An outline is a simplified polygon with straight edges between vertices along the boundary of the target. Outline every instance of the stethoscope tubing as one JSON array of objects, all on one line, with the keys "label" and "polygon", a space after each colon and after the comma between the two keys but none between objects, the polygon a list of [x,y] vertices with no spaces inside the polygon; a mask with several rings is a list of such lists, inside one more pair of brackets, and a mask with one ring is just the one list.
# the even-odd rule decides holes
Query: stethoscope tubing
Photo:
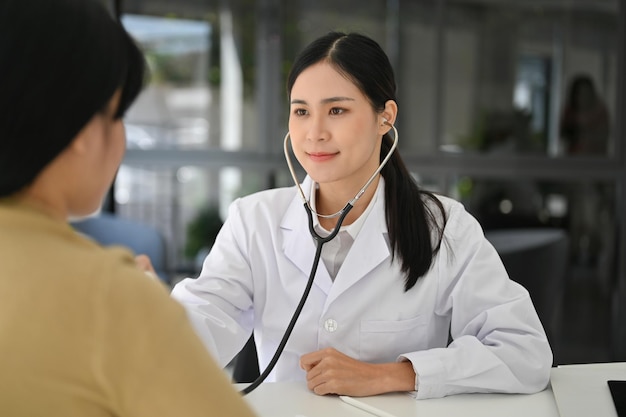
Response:
[{"label": "stethoscope tubing", "polygon": [[264,381],[273,369],[283,351],[297,321],[312,287],[321,256],[323,244],[328,242],[336,236],[344,219],[353,206],[349,204],[344,208],[335,228],[329,236],[321,237],[314,229],[312,212],[306,203],[304,206],[309,219],[309,226],[311,233],[314,237],[316,242],[316,251],[313,263],[305,289],[280,342],[270,362],[261,375],[257,379],[240,391],[244,395],[250,393]]},{"label": "stethoscope tubing", "polygon": [[[279,344],[273,356],[268,365],[255,381],[251,383],[240,391],[241,395],[246,395],[258,387],[267,377],[272,371],[284,349],[302,310],[312,287],[318,266],[320,261],[322,248],[324,244],[332,240],[338,233],[345,218],[353,207],[355,202],[360,198],[382,169],[390,158],[398,143],[398,134],[395,126],[387,122],[384,122],[393,128],[395,136],[393,144],[386,156],[377,169],[360,190],[353,199],[349,201],[343,209],[333,215],[320,215],[311,208],[308,200],[305,196],[296,176],[288,151],[289,132],[285,135],[284,146],[285,155],[291,175],[304,203],[304,207],[308,217],[309,230],[316,243],[316,251],[313,263],[305,289]],[[314,226],[313,217],[313,213],[322,217],[334,217],[339,216],[337,223],[331,233],[327,236],[323,237],[317,233]]]}]

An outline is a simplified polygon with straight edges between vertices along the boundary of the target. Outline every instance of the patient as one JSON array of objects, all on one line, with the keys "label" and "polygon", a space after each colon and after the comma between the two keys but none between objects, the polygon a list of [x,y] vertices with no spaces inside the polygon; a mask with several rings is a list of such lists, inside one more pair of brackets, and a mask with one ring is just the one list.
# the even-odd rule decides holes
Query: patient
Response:
[{"label": "patient", "polygon": [[138,269],[130,252],[120,249],[105,249],[77,234],[67,223],[68,217],[88,215],[98,209],[125,152],[125,134],[122,116],[143,86],[144,57],[117,21],[95,0],[1,0],[0,5],[0,415],[13,417],[132,416],[253,416],[250,409],[193,333],[183,308],[170,298],[167,288]]}]

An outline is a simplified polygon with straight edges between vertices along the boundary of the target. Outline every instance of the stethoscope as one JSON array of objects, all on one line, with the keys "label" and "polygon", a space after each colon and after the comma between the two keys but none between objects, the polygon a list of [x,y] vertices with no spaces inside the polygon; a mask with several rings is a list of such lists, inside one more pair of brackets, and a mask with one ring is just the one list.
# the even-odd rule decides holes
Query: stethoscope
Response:
[{"label": "stethoscope", "polygon": [[[391,127],[394,132],[394,141],[388,153],[375,171],[365,184],[353,198],[339,211],[330,215],[319,214],[312,208],[301,187],[296,175],[289,152],[289,146],[290,136],[289,132],[285,135],[284,142],[284,152],[290,173],[295,184],[303,201],[308,218],[309,230],[316,243],[316,251],[313,263],[305,289],[280,342],[269,364],[256,380],[239,392],[245,395],[250,393],[264,381],[273,369],[283,351],[296,323],[311,289],[321,256],[322,247],[326,243],[330,241],[337,235],[346,216],[361,197],[389,160],[397,146],[398,140],[398,132],[394,125],[383,119],[383,123]],[[314,227],[313,214],[325,218],[332,218],[339,217],[337,223],[332,231],[329,235],[324,237],[318,234]]]}]

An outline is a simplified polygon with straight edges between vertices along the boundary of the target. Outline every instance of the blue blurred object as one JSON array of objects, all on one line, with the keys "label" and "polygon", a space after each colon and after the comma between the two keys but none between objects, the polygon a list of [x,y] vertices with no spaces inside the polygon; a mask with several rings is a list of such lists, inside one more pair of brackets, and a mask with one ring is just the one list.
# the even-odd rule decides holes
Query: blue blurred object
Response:
[{"label": "blue blurred object", "polygon": [[89,237],[104,246],[117,245],[124,246],[133,251],[135,255],[144,254],[149,257],[156,272],[160,279],[169,285],[170,279],[166,265],[166,247],[165,240],[158,230],[145,224],[103,212],[97,216],[71,222],[72,227],[80,233]]}]

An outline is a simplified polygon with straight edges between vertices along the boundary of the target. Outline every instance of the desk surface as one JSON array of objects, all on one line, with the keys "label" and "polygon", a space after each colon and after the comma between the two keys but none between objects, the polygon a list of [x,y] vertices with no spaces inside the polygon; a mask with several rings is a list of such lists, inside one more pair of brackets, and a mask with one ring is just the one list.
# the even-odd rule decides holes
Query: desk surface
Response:
[{"label": "desk surface", "polygon": [[[402,392],[359,399],[368,404],[385,411],[387,416],[404,417],[408,416],[485,417],[529,417],[560,417],[552,392],[549,388],[542,392],[530,395],[484,394],[465,394],[451,396],[439,399],[417,400]],[[295,382],[263,383],[244,398],[261,417],[326,417],[330,416],[351,417],[371,417],[374,415],[342,401],[338,396],[318,396],[310,392],[304,383]],[[240,390],[247,384],[236,384]]]},{"label": "desk surface", "polygon": [[[617,416],[606,382],[607,379],[626,379],[626,362],[568,365],[552,369],[551,386],[539,393],[530,395],[484,394],[467,394],[451,396],[439,399],[417,400],[404,393],[396,393],[356,399],[385,412],[377,415],[388,417],[428,416],[497,417],[581,417],[600,416],[604,417]],[[371,417],[377,414],[371,414],[343,401],[337,396],[318,396],[309,391],[304,382],[286,382],[282,383],[264,383],[244,398],[260,417]],[[242,389],[247,384],[237,384],[237,389]]]},{"label": "desk surface", "polygon": [[560,366],[551,370],[551,384],[561,417],[617,417],[617,413],[606,381],[611,379],[626,380],[626,362],[615,362],[613,363],[603,363]]}]

